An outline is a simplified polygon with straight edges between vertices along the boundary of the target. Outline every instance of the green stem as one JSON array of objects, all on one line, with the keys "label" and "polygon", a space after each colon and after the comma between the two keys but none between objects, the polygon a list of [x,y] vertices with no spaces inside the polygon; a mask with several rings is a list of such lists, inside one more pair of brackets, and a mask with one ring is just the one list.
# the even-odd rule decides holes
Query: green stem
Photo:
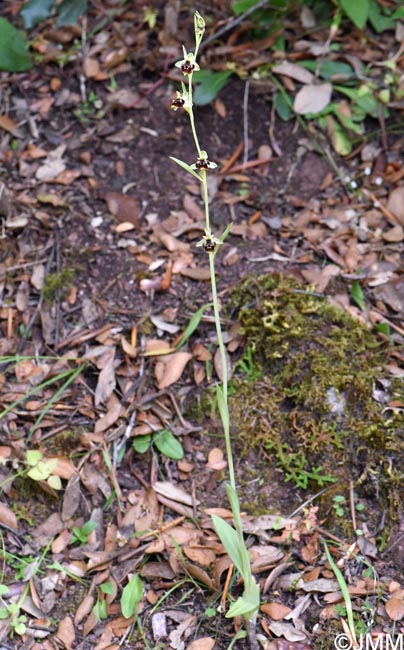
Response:
[{"label": "green stem", "polygon": [[201,169],[201,174],[202,180],[204,201],[205,211],[205,229],[207,233],[210,233],[210,225],[209,202],[208,192],[207,175],[205,169]]},{"label": "green stem", "polygon": [[191,107],[189,113],[191,129],[193,136],[198,155],[200,157],[201,150],[197,134],[194,120],[193,107],[193,98],[192,79],[193,75],[191,73],[188,78],[188,94]]},{"label": "green stem", "polygon": [[[220,322],[220,311],[217,290],[214,261],[215,253],[213,252],[209,254],[209,258],[212,296],[216,330],[222,365],[222,390],[227,412],[228,412],[228,382],[227,359]],[[236,488],[234,467],[229,424],[229,416],[226,421],[222,421],[224,432],[227,457],[228,459],[230,484],[234,491]]]}]

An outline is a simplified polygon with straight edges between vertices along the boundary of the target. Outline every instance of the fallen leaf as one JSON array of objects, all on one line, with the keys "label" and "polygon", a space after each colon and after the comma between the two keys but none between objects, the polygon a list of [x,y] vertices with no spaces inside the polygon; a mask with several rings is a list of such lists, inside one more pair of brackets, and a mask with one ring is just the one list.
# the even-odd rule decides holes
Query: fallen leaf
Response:
[{"label": "fallen leaf", "polygon": [[219,448],[213,448],[208,455],[208,463],[205,465],[210,469],[220,471],[224,469],[227,465],[227,461],[224,459],[224,455],[223,451]]},{"label": "fallen leaf", "polygon": [[140,227],[141,222],[140,219],[141,207],[138,200],[128,195],[117,192],[108,192],[104,197],[110,212],[119,222],[127,222],[132,224],[136,227]]},{"label": "fallen leaf", "polygon": [[404,226],[404,186],[399,186],[391,191],[387,203],[387,209],[399,220],[400,224]]},{"label": "fallen leaf", "polygon": [[[384,232],[382,236],[385,241],[393,243],[403,241],[404,237],[404,231],[403,226],[399,225],[396,225],[386,232]],[[404,201],[404,196],[403,199]]]},{"label": "fallen leaf", "polygon": [[11,118],[6,115],[0,115],[0,128],[12,134],[16,138],[22,138],[24,134],[18,127],[17,125]]},{"label": "fallen leaf", "polygon": [[303,115],[310,113],[318,113],[324,109],[329,104],[332,93],[332,86],[329,82],[322,84],[308,84],[302,87],[298,92],[295,97],[293,108],[296,113]]},{"label": "fallen leaf", "polygon": [[192,641],[190,645],[188,647],[187,645],[187,650],[213,650],[213,649],[215,645],[215,641],[213,638],[209,637],[205,637]]},{"label": "fallen leaf", "polygon": [[100,66],[98,60],[91,57],[85,57],[83,64],[83,73],[86,78],[96,78],[100,71]]},{"label": "fallen leaf", "polygon": [[58,628],[56,634],[57,639],[63,643],[63,647],[67,650],[71,650],[74,646],[74,643],[76,639],[76,633],[74,629],[73,621],[69,616],[65,616],[59,623]]},{"label": "fallen leaf", "polygon": [[11,509],[6,505],[0,501],[0,523],[7,527],[12,529],[18,532],[18,526],[17,519],[15,515]]},{"label": "fallen leaf", "polygon": [[63,143],[51,152],[49,152],[45,161],[37,170],[35,176],[37,180],[45,182],[53,180],[66,169],[66,163],[62,159],[64,153],[66,149],[66,145]]},{"label": "fallen leaf", "polygon": [[313,74],[308,70],[297,64],[286,61],[284,61],[279,64],[277,64],[272,68],[272,72],[276,74],[284,75],[296,80],[304,84],[311,84],[315,78]]},{"label": "fallen leaf", "polygon": [[155,368],[155,375],[159,390],[166,388],[176,382],[181,377],[185,367],[192,357],[192,354],[184,351],[179,351],[160,358],[157,362]]},{"label": "fallen leaf", "polygon": [[394,621],[399,621],[403,619],[404,615],[404,599],[400,598],[394,596],[386,602],[385,607],[387,613],[390,619]]},{"label": "fallen leaf", "polygon": [[273,602],[269,603],[265,603],[260,606],[260,610],[266,614],[271,618],[276,621],[281,620],[288,614],[292,611],[291,608],[280,603]]}]

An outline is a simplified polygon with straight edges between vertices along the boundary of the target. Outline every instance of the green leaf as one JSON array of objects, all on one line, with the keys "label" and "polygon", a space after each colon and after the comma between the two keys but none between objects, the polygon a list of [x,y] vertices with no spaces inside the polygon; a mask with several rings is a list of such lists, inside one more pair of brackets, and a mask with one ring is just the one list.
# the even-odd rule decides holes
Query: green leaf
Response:
[{"label": "green leaf", "polygon": [[355,73],[352,67],[348,64],[344,62],[327,60],[322,63],[319,70],[319,74],[323,79],[328,80],[340,80],[340,81],[348,79],[355,77]]},{"label": "green leaf", "polygon": [[152,435],[148,434],[147,435],[137,436],[133,439],[132,445],[136,452],[140,454],[143,454],[147,452],[150,447],[151,443],[151,436]]},{"label": "green leaf", "polygon": [[55,475],[51,475],[47,480],[48,485],[52,488],[56,490],[61,490],[62,488],[62,483],[60,477]]},{"label": "green leaf", "polygon": [[[369,15],[368,17],[370,24],[377,34],[387,30],[394,30],[395,26],[395,21],[394,17],[384,15],[381,11],[379,4],[374,0],[370,0],[369,9]],[[402,17],[404,17],[404,7],[403,12]]]},{"label": "green leaf", "polygon": [[26,454],[26,460],[29,466],[35,466],[41,461],[43,457],[42,453],[37,450],[28,450]]},{"label": "green leaf", "polygon": [[237,15],[239,15],[243,13],[258,4],[258,0],[239,0],[235,2],[234,2],[232,6],[232,8],[233,12]]},{"label": "green leaf", "polygon": [[43,481],[48,479],[50,474],[49,470],[46,463],[41,461],[29,470],[27,474],[30,478],[36,481]]},{"label": "green leaf", "polygon": [[1,608],[0,611],[0,620],[4,620],[8,618],[9,618],[10,614],[8,610],[4,608]]},{"label": "green leaf", "polygon": [[184,455],[183,447],[177,438],[167,429],[164,429],[159,432],[153,436],[153,441],[158,450],[164,455],[171,459],[178,460],[182,459]]},{"label": "green leaf", "polygon": [[259,585],[252,579],[249,590],[244,592],[242,596],[237,599],[229,608],[226,614],[227,619],[232,617],[241,616],[255,622],[259,610],[260,602],[260,592]]},{"label": "green leaf", "polygon": [[81,528],[80,531],[82,535],[86,538],[97,528],[97,523],[94,521],[90,520],[86,522],[85,522]]},{"label": "green leaf", "polygon": [[369,0],[340,0],[340,4],[342,8],[346,14],[359,30],[363,28],[367,20],[369,13]]},{"label": "green leaf", "polygon": [[352,299],[359,308],[363,311],[365,310],[365,297],[362,289],[358,281],[354,281],[352,284],[351,289],[351,295]]},{"label": "green leaf", "polygon": [[20,72],[30,69],[33,65],[31,56],[28,51],[28,45],[21,34],[13,25],[3,18],[0,18],[0,70],[11,72]]},{"label": "green leaf", "polygon": [[201,182],[202,182],[202,180],[201,176],[186,163],[170,155],[170,159],[177,163],[178,165],[187,171],[191,174]]},{"label": "green leaf", "polygon": [[193,95],[193,99],[195,104],[200,106],[208,104],[215,99],[220,91],[224,86],[232,73],[232,71],[227,71],[217,72],[206,70],[202,70],[194,73],[193,78],[197,85]]},{"label": "green leaf", "polygon": [[108,594],[110,595],[114,593],[114,586],[112,582],[106,582],[102,584],[101,584],[100,588],[101,590],[104,594]]},{"label": "green leaf", "polygon": [[123,590],[121,600],[121,607],[122,615],[127,619],[132,617],[137,611],[137,607],[142,598],[143,592],[143,588],[141,580],[138,574],[135,574],[130,580],[127,584]]},{"label": "green leaf", "polygon": [[244,579],[243,572],[243,564],[240,549],[239,539],[236,530],[222,518],[214,514],[211,514],[212,520],[217,533],[231,560],[240,574]]},{"label": "green leaf", "polygon": [[204,305],[199,309],[195,313],[191,318],[185,330],[180,339],[176,345],[176,349],[180,348],[189,338],[198,327],[204,313],[207,309],[213,306],[213,303],[209,303]]},{"label": "green leaf", "polygon": [[376,331],[380,332],[386,336],[388,337],[391,335],[390,326],[386,323],[376,323],[374,327],[375,327]]},{"label": "green leaf", "polygon": [[53,5],[55,4],[55,0],[29,0],[23,7],[20,12],[20,14],[23,20],[23,24],[26,29],[31,29],[40,22],[47,19],[51,14]]},{"label": "green leaf", "polygon": [[352,148],[352,144],[351,140],[348,135],[340,124],[331,118],[328,124],[328,126],[331,131],[331,136],[332,144],[334,149],[339,155],[343,156],[347,155],[351,152]]},{"label": "green leaf", "polygon": [[5,585],[4,584],[0,584],[0,597],[6,595],[8,592],[9,594],[9,588]]},{"label": "green leaf", "polygon": [[227,431],[229,430],[230,426],[229,414],[227,402],[226,402],[223,391],[221,386],[217,385],[216,388],[216,395],[219,411],[224,429]]},{"label": "green leaf", "polygon": [[283,93],[276,93],[275,98],[275,109],[277,114],[282,120],[286,122],[292,117],[293,113],[291,107],[291,103],[289,103]]},{"label": "green leaf", "polygon": [[64,26],[78,23],[77,22],[79,17],[86,12],[87,8],[87,0],[63,0],[59,7],[58,6],[59,17],[57,21],[57,26]]}]

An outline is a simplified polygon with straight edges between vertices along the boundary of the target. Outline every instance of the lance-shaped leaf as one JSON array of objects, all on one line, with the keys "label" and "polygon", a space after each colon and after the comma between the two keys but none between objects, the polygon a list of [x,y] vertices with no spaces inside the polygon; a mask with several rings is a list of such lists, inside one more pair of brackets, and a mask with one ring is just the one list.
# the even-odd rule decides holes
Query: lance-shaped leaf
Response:
[{"label": "lance-shaped leaf", "polygon": [[181,167],[191,174],[201,182],[202,182],[202,178],[201,177],[191,166],[184,162],[172,156],[170,156],[170,160],[171,159],[175,162]]}]

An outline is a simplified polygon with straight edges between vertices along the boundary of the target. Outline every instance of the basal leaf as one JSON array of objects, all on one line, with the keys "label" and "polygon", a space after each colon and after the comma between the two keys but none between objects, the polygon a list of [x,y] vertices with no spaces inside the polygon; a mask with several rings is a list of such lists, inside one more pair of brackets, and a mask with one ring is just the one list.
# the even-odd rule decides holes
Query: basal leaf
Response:
[{"label": "basal leaf", "polygon": [[147,452],[150,447],[151,443],[151,436],[152,435],[148,434],[147,435],[137,436],[133,439],[132,445],[136,452],[140,454],[143,454]]},{"label": "basal leaf", "polygon": [[357,280],[352,283],[351,290],[351,295],[352,299],[359,308],[363,311],[365,310],[365,296],[360,284]]},{"label": "basal leaf", "polygon": [[206,70],[202,70],[194,73],[193,78],[197,85],[193,95],[194,103],[200,106],[208,104],[213,100],[214,100],[220,91],[224,86],[232,73],[232,71],[227,71],[217,72]]},{"label": "basal leaf", "polygon": [[253,578],[248,592],[245,590],[242,596],[237,599],[229,608],[226,614],[227,619],[238,616],[242,616],[255,623],[260,604],[260,593],[259,586]]},{"label": "basal leaf", "polygon": [[55,3],[55,0],[29,0],[22,8],[20,12],[23,22],[24,27],[27,29],[31,29],[40,22],[47,19],[51,15],[52,9]]},{"label": "basal leaf", "polygon": [[155,445],[160,452],[167,457],[175,460],[179,460],[183,458],[184,453],[183,448],[181,444],[177,438],[167,429],[162,430],[153,436],[153,441]]},{"label": "basal leaf", "polygon": [[237,533],[233,527],[220,517],[212,513],[211,517],[217,533],[231,560],[241,575],[243,575],[243,568],[242,557],[240,551],[240,546]]},{"label": "basal leaf", "polygon": [[80,16],[86,12],[87,8],[87,0],[63,0],[58,8],[59,16],[57,22],[57,26],[64,26],[73,24],[77,23]]},{"label": "basal leaf", "polygon": [[212,307],[213,303],[209,303],[204,305],[194,313],[189,322],[183,334],[177,344],[176,349],[180,348],[188,339],[197,328],[198,327],[204,313],[208,308]]},{"label": "basal leaf", "polygon": [[0,18],[0,70],[11,72],[19,72],[27,70],[31,68],[33,64],[31,56],[28,51],[28,45],[19,31],[10,23],[5,18]]},{"label": "basal leaf", "polygon": [[30,466],[34,466],[38,464],[38,462],[42,460],[42,453],[37,450],[28,450],[26,454],[26,460],[27,462]]},{"label": "basal leaf", "polygon": [[121,600],[121,607],[122,615],[127,619],[132,617],[137,612],[137,608],[142,598],[143,592],[143,588],[141,580],[138,574],[135,574],[129,581],[123,590]]},{"label": "basal leaf", "polygon": [[369,0],[340,0],[341,7],[349,18],[354,24],[358,29],[362,29],[367,21],[369,13]]}]

